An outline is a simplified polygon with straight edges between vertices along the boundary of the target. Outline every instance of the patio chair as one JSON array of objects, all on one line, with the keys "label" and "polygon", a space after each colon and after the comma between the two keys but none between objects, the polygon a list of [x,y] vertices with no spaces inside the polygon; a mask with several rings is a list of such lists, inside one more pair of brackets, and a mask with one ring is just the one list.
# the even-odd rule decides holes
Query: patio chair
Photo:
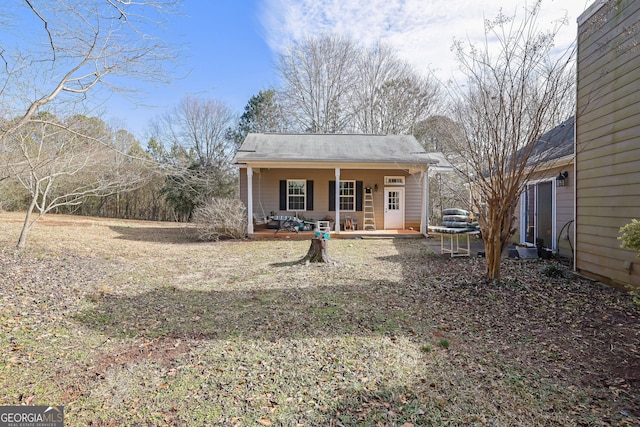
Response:
[{"label": "patio chair", "polygon": [[330,226],[330,221],[322,220],[318,221],[317,220],[316,227],[317,231],[322,232],[329,232],[331,231]]},{"label": "patio chair", "polygon": [[346,216],[344,222],[344,230],[353,230],[351,231],[357,230],[357,222],[358,222],[356,217],[348,216]]}]

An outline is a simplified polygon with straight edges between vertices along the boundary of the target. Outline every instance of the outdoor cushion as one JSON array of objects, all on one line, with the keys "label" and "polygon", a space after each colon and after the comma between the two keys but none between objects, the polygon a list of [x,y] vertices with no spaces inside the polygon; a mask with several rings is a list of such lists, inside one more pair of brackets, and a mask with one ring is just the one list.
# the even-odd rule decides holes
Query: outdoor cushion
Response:
[{"label": "outdoor cushion", "polygon": [[443,221],[442,224],[443,227],[456,228],[468,228],[472,225],[469,222],[465,221]]},{"label": "outdoor cushion", "polygon": [[445,215],[462,215],[469,216],[470,212],[466,210],[458,208],[448,208],[442,210],[442,214]]},{"label": "outdoor cushion", "polygon": [[479,232],[473,228],[454,228],[439,226],[429,226],[429,231],[431,232],[445,234],[462,234],[467,233],[472,234],[476,234]]},{"label": "outdoor cushion", "polygon": [[469,220],[469,216],[465,215],[444,215],[443,217],[443,221],[467,221]]}]

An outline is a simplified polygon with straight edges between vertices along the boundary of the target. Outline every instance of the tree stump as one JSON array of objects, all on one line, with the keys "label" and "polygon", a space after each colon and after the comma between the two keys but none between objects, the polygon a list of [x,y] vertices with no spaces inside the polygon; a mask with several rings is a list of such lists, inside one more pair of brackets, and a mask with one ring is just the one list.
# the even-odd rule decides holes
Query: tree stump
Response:
[{"label": "tree stump", "polygon": [[336,263],[329,257],[328,250],[328,240],[320,237],[317,237],[312,239],[310,247],[308,252],[303,261],[307,262],[328,263]]}]

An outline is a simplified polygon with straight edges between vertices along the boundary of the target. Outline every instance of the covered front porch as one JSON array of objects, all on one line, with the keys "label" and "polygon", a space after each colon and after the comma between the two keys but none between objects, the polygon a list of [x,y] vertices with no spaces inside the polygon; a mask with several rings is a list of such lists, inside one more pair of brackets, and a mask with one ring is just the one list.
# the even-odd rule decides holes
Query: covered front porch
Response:
[{"label": "covered front porch", "polygon": [[258,134],[250,133],[236,154],[235,164],[239,167],[239,194],[247,209],[248,235],[279,234],[272,231],[260,232],[259,225],[273,221],[283,221],[290,217],[315,224],[321,221],[329,221],[332,235],[359,236],[370,236],[426,234],[428,229],[429,195],[429,171],[438,168],[452,169],[441,153],[427,153],[413,136],[403,135],[286,134]]}]

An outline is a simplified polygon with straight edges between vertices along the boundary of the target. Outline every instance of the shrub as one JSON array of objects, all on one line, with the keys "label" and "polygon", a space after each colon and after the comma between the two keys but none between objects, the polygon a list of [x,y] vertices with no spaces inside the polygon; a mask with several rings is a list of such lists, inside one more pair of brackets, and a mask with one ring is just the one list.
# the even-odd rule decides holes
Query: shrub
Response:
[{"label": "shrub", "polygon": [[622,235],[617,238],[622,241],[621,247],[629,249],[634,250],[638,253],[638,257],[640,258],[640,220],[632,219],[631,223],[627,224],[619,229]]},{"label": "shrub", "polygon": [[556,264],[549,264],[539,269],[540,273],[550,278],[554,278],[558,279],[566,277],[564,269]]},{"label": "shrub", "polygon": [[[639,259],[640,257],[640,222],[636,219],[632,219],[630,223],[620,228],[620,233],[623,234],[617,238],[622,241],[621,246],[623,248],[635,250]],[[640,308],[640,288],[632,289],[630,291],[634,296],[634,301],[637,307]]]},{"label": "shrub", "polygon": [[207,241],[216,241],[222,238],[242,238],[246,236],[247,228],[247,224],[246,209],[243,203],[238,199],[220,198],[212,198],[205,204],[195,209],[193,216],[193,221],[197,226],[197,236],[200,240]]},{"label": "shrub", "polygon": [[431,344],[426,343],[428,344],[423,344],[420,348],[420,350],[424,353],[430,353],[432,349]]}]

